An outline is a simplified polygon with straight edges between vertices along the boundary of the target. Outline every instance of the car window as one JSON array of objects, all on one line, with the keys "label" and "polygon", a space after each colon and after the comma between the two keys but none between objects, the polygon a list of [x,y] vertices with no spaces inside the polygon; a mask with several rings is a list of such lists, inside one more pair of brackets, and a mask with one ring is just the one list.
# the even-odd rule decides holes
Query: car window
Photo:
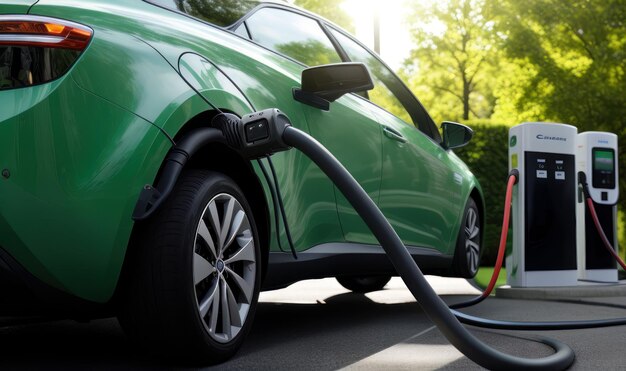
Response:
[{"label": "car window", "polygon": [[368,92],[369,100],[398,117],[407,123],[413,123],[412,118],[399,99],[394,94],[392,90],[394,84],[399,84],[391,71],[369,52],[351,39],[334,29],[330,29],[331,33],[337,40],[352,61],[365,63],[368,67],[371,73],[374,84],[374,89]]},{"label": "car window", "polygon": [[288,56],[308,66],[313,66],[341,62],[341,58],[317,21],[311,18],[285,10],[274,8],[262,8],[257,11],[245,21],[252,40],[268,48]]},{"label": "car window", "polygon": [[245,38],[250,39],[250,36],[246,26],[245,22],[242,22],[233,32]]},{"label": "car window", "polygon": [[240,19],[261,2],[250,0],[147,0],[147,2],[163,7],[182,12],[215,25],[223,27],[230,26]]}]

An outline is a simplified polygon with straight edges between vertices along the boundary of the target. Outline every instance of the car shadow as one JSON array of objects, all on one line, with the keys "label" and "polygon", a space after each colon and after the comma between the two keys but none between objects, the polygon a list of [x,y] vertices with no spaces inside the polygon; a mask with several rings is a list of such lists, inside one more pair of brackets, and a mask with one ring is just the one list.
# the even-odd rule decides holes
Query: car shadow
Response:
[{"label": "car shadow", "polygon": [[[316,303],[304,304],[263,302],[259,304],[254,324],[240,352],[232,360],[213,368],[234,369],[265,369],[270,368],[293,369],[335,369],[346,366],[406,339],[432,325],[416,303],[385,304],[374,302],[363,294],[343,293]],[[61,321],[0,327],[0,368],[39,369],[43,368],[68,369],[138,369],[173,368],[155,359],[137,354],[123,333],[116,319],[112,318],[82,323],[71,321]]]},{"label": "car shadow", "polygon": [[111,318],[81,323],[70,321],[58,321],[0,327],[0,368],[5,369],[139,369],[143,368],[155,369],[160,367],[159,362],[144,357],[134,352],[115,318]]}]

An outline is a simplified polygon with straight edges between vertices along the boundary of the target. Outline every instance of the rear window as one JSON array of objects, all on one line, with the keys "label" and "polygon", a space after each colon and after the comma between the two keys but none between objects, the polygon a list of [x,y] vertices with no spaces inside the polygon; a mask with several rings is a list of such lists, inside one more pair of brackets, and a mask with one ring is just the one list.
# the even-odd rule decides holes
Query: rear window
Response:
[{"label": "rear window", "polygon": [[230,26],[240,19],[261,2],[250,0],[145,0],[148,2],[163,7],[181,12],[221,27]]}]

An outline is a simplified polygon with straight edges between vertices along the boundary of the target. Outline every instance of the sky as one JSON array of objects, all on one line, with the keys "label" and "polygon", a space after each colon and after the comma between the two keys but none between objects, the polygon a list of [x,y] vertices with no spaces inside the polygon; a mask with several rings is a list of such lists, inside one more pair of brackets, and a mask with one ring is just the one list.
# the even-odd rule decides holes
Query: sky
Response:
[{"label": "sky", "polygon": [[408,57],[413,44],[408,29],[407,20],[405,20],[408,10],[405,5],[406,0],[346,0],[342,7],[353,17],[357,38],[371,49],[374,50],[374,34],[373,30],[374,18],[374,11],[378,11],[380,15],[381,49],[381,57],[391,68],[397,71],[402,65],[404,60]]}]

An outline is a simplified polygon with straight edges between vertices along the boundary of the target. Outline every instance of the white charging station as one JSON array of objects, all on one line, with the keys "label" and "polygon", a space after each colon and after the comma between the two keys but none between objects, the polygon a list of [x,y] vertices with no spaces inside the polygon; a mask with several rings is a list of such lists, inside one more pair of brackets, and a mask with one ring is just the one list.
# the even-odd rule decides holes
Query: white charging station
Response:
[{"label": "white charging station", "polygon": [[576,213],[577,177],[575,160],[577,136],[577,128],[569,125],[552,123],[524,123],[511,128],[509,132],[509,169],[517,169],[519,173],[518,183],[514,189],[512,203],[513,249],[506,256],[507,283],[512,287],[565,286],[577,286]]},{"label": "white charging station", "polygon": [[[586,132],[578,134],[577,142],[577,171],[582,171],[586,174],[589,191],[599,220],[609,241],[610,241],[617,250],[617,203],[619,195],[617,153],[618,155],[618,140],[616,134],[604,132]],[[617,264],[614,259],[605,248],[589,212],[588,208],[581,190],[579,190],[577,209],[577,241],[578,273],[579,279],[584,280],[606,282],[618,282]]]}]

